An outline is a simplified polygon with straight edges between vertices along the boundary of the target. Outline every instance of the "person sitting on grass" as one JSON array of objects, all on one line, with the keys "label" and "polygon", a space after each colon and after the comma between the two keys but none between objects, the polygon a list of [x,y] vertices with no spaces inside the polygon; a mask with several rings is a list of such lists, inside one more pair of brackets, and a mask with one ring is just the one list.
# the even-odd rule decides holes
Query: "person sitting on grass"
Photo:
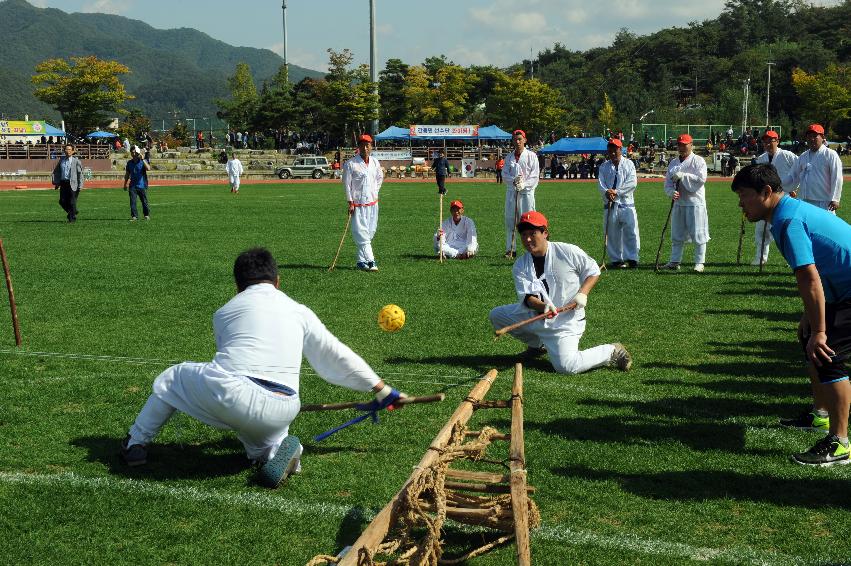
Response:
[{"label": "person sitting on grass", "polygon": [[830,212],[785,194],[777,171],[771,164],[756,164],[745,167],[735,175],[730,188],[738,195],[740,207],[750,222],[766,221],[778,248],[794,272],[804,309],[798,328],[798,337],[806,357],[814,402],[813,407],[794,419],[781,419],[782,425],[803,429],[829,432],[808,451],[792,455],[793,462],[805,465],[824,466],[849,463],[849,445],[847,432],[851,394],[847,362],[851,356],[851,226]]},{"label": "person sitting on grass", "polygon": [[215,428],[235,430],[245,449],[248,458],[259,465],[259,481],[268,487],[275,487],[291,473],[299,471],[302,448],[298,438],[289,434],[289,427],[300,411],[299,374],[303,356],[320,377],[330,383],[361,392],[373,391],[376,400],[369,410],[387,408],[404,395],[384,383],[365,361],[332,335],[309,308],[294,301],[280,290],[277,263],[270,252],[260,247],[242,253],[236,258],[233,271],[238,294],[213,315],[213,325],[217,352],[210,363],[183,363],[168,368],[154,380],[152,393],[136,419],[122,445],[122,457],[130,467],[147,464],[147,446],[177,409]]},{"label": "person sitting on grass", "polygon": [[[491,310],[489,317],[494,328],[498,329],[544,313],[550,316],[510,331],[512,336],[527,344],[526,356],[538,356],[548,352],[553,366],[558,373],[577,374],[599,367],[614,366],[623,371],[629,371],[633,359],[621,343],[606,344],[579,351],[579,342],[585,330],[587,296],[599,278],[600,271],[596,262],[577,246],[559,242],[549,242],[548,221],[542,213],[532,210],[522,215],[517,226],[523,244],[528,252],[516,260],[513,269],[516,290],[519,300],[514,304],[498,306]],[[558,308],[576,302],[576,308],[559,313]]]},{"label": "person sitting on grass", "polygon": [[439,230],[434,236],[434,248],[437,253],[442,247],[444,256],[449,258],[466,259],[472,258],[478,250],[477,234],[475,224],[469,217],[464,216],[464,206],[461,200],[455,200],[450,203],[451,217],[444,220]]}]

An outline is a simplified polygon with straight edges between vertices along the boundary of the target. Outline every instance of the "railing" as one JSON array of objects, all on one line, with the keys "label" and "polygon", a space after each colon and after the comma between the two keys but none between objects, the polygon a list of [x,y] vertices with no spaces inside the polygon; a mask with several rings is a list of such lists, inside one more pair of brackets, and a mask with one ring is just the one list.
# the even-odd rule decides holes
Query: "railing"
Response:
[{"label": "railing", "polygon": [[[41,159],[47,160],[60,158],[64,153],[64,148],[63,144],[5,144],[0,146],[0,159],[30,159],[34,160]],[[111,153],[109,147],[104,145],[88,144],[79,144],[74,145],[76,157],[84,160],[101,159],[111,159]]]}]

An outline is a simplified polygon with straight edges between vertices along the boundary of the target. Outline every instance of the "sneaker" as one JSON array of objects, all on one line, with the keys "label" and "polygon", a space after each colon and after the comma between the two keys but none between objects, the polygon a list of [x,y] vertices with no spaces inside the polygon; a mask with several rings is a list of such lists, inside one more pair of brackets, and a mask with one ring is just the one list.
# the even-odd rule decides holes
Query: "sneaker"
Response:
[{"label": "sneaker", "polygon": [[135,444],[128,447],[127,445],[130,439],[130,435],[127,435],[121,446],[121,457],[128,466],[133,467],[144,465],[147,463],[147,450],[145,445],[139,444]]},{"label": "sneaker", "polygon": [[273,489],[278,487],[282,482],[299,468],[300,464],[300,456],[302,452],[302,447],[298,438],[290,435],[286,437],[279,447],[274,457],[262,465],[259,470],[257,476],[257,481],[259,484]]},{"label": "sneaker", "polygon": [[136,222],[137,220],[137,218],[135,217],[131,217],[130,222]]},{"label": "sneaker", "polygon": [[626,263],[625,262],[617,261],[612,261],[608,266],[609,268],[614,269],[624,268],[626,267]]},{"label": "sneaker", "polygon": [[371,261],[367,263],[368,269],[368,271],[372,272],[376,272],[379,270],[375,261]]},{"label": "sneaker", "polygon": [[637,268],[638,266],[638,262],[635,260],[628,260],[626,266],[628,268]]},{"label": "sneaker", "polygon": [[695,272],[701,273],[704,272],[705,266],[704,268],[704,264],[700,263],[699,264],[695,264],[694,268],[693,268]]},{"label": "sneaker", "polygon": [[149,215],[145,215],[144,218],[146,220],[150,220],[150,216]]},{"label": "sneaker", "polygon": [[516,257],[516,252],[508,251],[504,254],[504,258],[509,259],[517,258]]},{"label": "sneaker", "polygon": [[369,268],[367,262],[357,262],[356,267],[358,270],[365,271],[369,271]]},{"label": "sneaker", "polygon": [[805,412],[794,418],[780,419],[779,424],[783,426],[805,430],[811,430],[825,432],[829,432],[829,417],[824,417],[820,416],[814,412]]},{"label": "sneaker", "polygon": [[621,343],[613,343],[614,350],[611,356],[611,365],[615,366],[622,371],[630,371],[633,362],[630,354]]},{"label": "sneaker", "polygon": [[544,346],[537,347],[529,346],[525,352],[524,351],[524,356],[530,358],[534,358],[542,356],[547,353],[546,347]]},{"label": "sneaker", "polygon": [[827,466],[848,464],[851,451],[848,446],[843,446],[836,435],[829,435],[821,439],[809,450],[805,452],[793,455],[792,460],[797,464],[823,467]]},{"label": "sneaker", "polygon": [[671,270],[676,271],[680,269],[680,265],[679,262],[669,262],[660,267],[662,268],[660,269]]}]

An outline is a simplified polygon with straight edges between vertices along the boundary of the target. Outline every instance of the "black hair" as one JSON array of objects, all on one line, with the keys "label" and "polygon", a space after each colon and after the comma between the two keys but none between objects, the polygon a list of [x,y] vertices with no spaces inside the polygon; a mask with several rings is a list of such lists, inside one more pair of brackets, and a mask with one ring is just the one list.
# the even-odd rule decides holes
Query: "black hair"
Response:
[{"label": "black hair", "polygon": [[241,291],[254,284],[265,282],[273,283],[276,281],[278,274],[276,261],[270,252],[264,248],[256,247],[243,252],[235,259],[233,272],[237,287]]},{"label": "black hair", "polygon": [[782,183],[775,167],[770,164],[752,164],[741,169],[734,177],[731,184],[731,189],[735,192],[741,189],[748,188],[757,192],[761,192],[765,186],[770,186],[774,192],[782,192]]}]

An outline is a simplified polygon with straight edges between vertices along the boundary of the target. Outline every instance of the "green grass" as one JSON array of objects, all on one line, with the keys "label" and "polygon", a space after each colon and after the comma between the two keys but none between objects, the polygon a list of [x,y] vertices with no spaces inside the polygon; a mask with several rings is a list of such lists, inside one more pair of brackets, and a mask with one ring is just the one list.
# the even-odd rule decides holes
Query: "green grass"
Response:
[{"label": "green grass", "polygon": [[[461,197],[479,229],[482,254],[473,261],[437,264],[430,239],[437,223],[437,198],[432,184],[385,184],[375,249],[381,271],[375,275],[354,271],[353,243],[347,239],[337,271],[326,273],[346,221],[341,187],[327,184],[246,185],[236,199],[223,187],[152,188],[152,221],[130,224],[126,193],[114,189],[83,192],[78,223],[67,225],[54,191],[0,192],[0,233],[10,259],[25,344],[15,352],[4,292],[0,301],[0,532],[0,564],[302,564],[318,553],[335,553],[351,542],[407,478],[432,439],[481,374],[494,366],[502,371],[488,398],[509,397],[513,362],[523,347],[509,337],[494,343],[486,314],[492,307],[515,300],[509,265],[503,258],[502,188],[495,184],[451,184],[449,197]],[[525,367],[526,462],[545,525],[531,538],[535,564],[817,564],[847,562],[848,468],[809,469],[788,462],[790,453],[808,448],[819,436],[778,428],[777,417],[796,414],[808,401],[808,387],[794,333],[801,306],[792,275],[774,248],[764,274],[735,262],[740,215],[727,183],[708,186],[710,233],[706,273],[653,274],[652,265],[668,206],[659,183],[641,183],[637,196],[643,248],[640,270],[605,272],[590,297],[584,346],[622,340],[637,360],[629,374],[606,369],[571,377],[554,374],[545,358]],[[387,414],[378,427],[361,423],[317,445],[309,438],[352,415],[302,413],[290,429],[305,442],[304,471],[275,492],[253,486],[236,436],[177,415],[151,448],[148,467],[128,471],[118,459],[118,445],[148,395],[153,378],[172,361],[207,360],[215,353],[210,316],[235,293],[230,272],[235,254],[251,245],[267,245],[280,263],[283,290],[312,308],[331,330],[398,388],[415,395],[446,391],[446,402]],[[593,183],[542,184],[537,205],[551,219],[553,240],[573,242],[600,259],[603,210]],[[359,395],[324,383],[304,365],[302,402],[348,401]],[[407,325],[395,335],[381,332],[374,318],[386,303],[398,303],[407,313]],[[509,428],[509,411],[477,412],[470,424]],[[478,565],[513,565],[514,551],[510,546],[469,562]],[[747,226],[744,260],[753,254],[753,228]],[[79,359],[32,352],[96,355],[111,359]],[[504,460],[508,446],[497,442],[490,457]]]}]

